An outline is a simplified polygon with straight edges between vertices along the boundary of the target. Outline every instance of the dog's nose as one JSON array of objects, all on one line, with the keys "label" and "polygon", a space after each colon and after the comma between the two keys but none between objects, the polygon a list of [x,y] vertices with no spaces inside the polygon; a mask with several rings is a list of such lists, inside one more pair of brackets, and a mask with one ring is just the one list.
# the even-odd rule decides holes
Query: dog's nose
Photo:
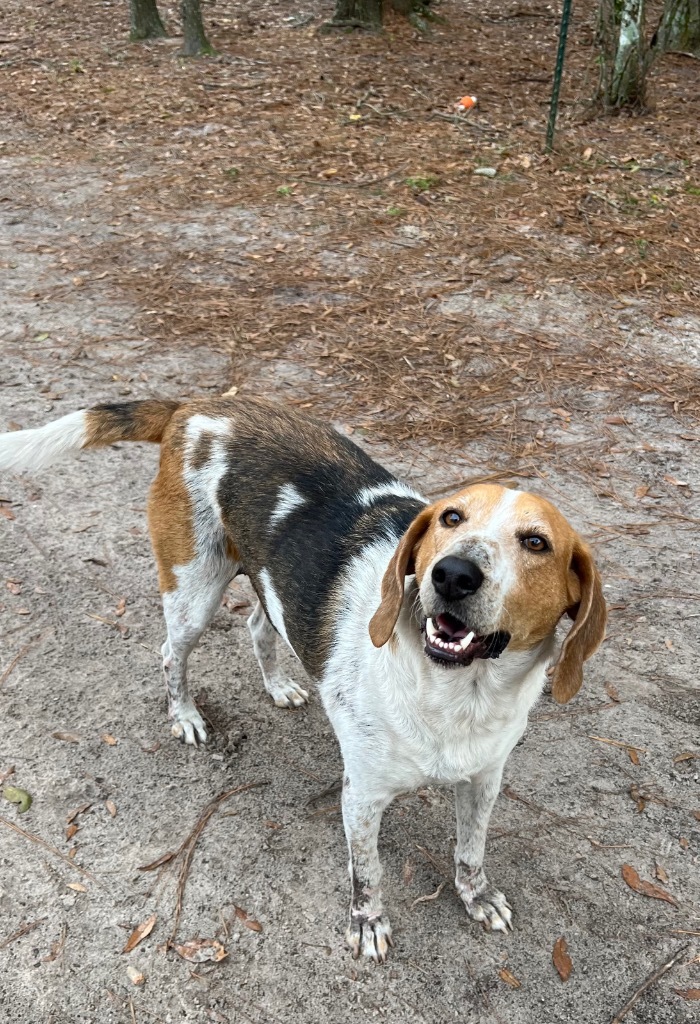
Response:
[{"label": "dog's nose", "polygon": [[453,556],[448,556],[441,559],[433,568],[431,576],[434,587],[438,594],[447,600],[456,601],[476,592],[483,583],[484,576],[479,566],[469,560]]}]

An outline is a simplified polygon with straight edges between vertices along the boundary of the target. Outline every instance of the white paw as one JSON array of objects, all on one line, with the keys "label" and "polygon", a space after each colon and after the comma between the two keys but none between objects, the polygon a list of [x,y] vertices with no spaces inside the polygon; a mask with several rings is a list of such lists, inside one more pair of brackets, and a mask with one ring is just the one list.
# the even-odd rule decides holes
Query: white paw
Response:
[{"label": "white paw", "polygon": [[355,960],[361,955],[374,960],[378,963],[385,963],[389,947],[393,947],[391,924],[385,915],[369,917],[353,913],[350,925],[346,932],[345,939]]},{"label": "white paw", "polygon": [[266,688],[276,706],[287,709],[300,707],[308,702],[308,692],[299,685],[291,680],[281,677],[277,677],[279,678],[266,680]]},{"label": "white paw", "polygon": [[197,746],[207,743],[207,734],[204,722],[200,714],[193,705],[184,705],[172,710],[170,717],[174,720],[171,729],[172,735],[188,745]]},{"label": "white paw", "polygon": [[468,914],[473,919],[481,922],[486,930],[507,932],[512,929],[512,911],[504,895],[497,890],[488,888],[481,894],[470,899],[462,893],[460,893]]}]

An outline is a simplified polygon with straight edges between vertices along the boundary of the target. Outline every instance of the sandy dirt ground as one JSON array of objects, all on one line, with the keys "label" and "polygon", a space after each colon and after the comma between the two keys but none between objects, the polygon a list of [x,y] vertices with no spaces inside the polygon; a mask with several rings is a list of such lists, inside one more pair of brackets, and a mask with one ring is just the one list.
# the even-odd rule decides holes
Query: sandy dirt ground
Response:
[{"label": "sandy dirt ground", "polygon": [[[476,289],[471,278],[437,289],[432,266],[420,282],[401,272],[421,297],[421,329],[479,330],[482,340],[463,359],[463,373],[486,385],[498,365],[497,347],[515,327],[546,375],[548,350],[593,371],[559,390],[514,388],[508,399],[532,437],[519,458],[496,430],[476,432],[466,443],[437,427],[399,444],[396,407],[352,405],[320,393],[322,345],[295,332],[282,353],[253,348],[241,378],[233,323],[230,346],[164,336],[148,317],[167,323],[169,298],[125,287],[119,255],[110,266],[105,247],[118,241],[134,275],[164,254],[184,253],[179,288],[236,285],[236,267],[307,235],[313,201],[272,218],[263,201],[220,205],[215,197],[174,207],[133,201],[122,157],[47,148],[45,129],[12,120],[0,156],[0,427],[29,427],[103,399],[217,394],[231,384],[320,407],[381,460],[434,495],[472,476],[494,474],[550,496],[594,545],[611,611],[608,639],[587,669],[584,690],[563,709],[544,695],[508,764],[487,843],[486,869],[515,906],[514,934],[491,936],[466,919],[450,882],[455,823],[450,792],[428,788],[396,802],[385,816],[380,846],[396,945],[386,966],[351,961],[343,943],[347,893],[344,840],[334,787],[342,770],[337,747],[317,697],[297,712],[277,710],[264,694],[245,626],[251,591],[237,581],[191,662],[191,685],[213,735],[206,749],[190,750],[170,737],[160,676],[161,615],[143,510],[158,451],[131,444],[90,454],[32,477],[0,479],[0,773],[34,796],[28,813],[0,801],[0,1021],[4,1024],[247,1022],[273,1024],[371,1019],[541,1024],[610,1022],[651,973],[686,945],[675,966],[641,995],[625,1018],[631,1024],[678,1024],[692,1018],[692,991],[700,989],[699,558],[700,427],[687,400],[700,371],[700,320],[677,296],[661,318],[654,298],[603,298],[571,280],[533,293],[500,254],[489,265],[490,287]],[[322,238],[323,273],[276,290],[276,309],[319,325],[346,300],[346,283],[370,274],[383,240],[368,241],[362,258],[339,254]],[[176,906],[184,854],[151,872],[140,869],[179,849],[212,799],[238,786],[195,839],[178,922]],[[621,353],[617,374],[646,367],[652,382],[623,393],[596,364],[608,344]],[[392,232],[408,248],[439,223],[440,213],[415,204]],[[218,962],[188,963],[168,942],[215,939],[228,954]],[[567,982],[554,970],[553,948],[564,936],[573,966]],[[122,952],[130,934],[155,914],[153,930],[130,952]],[[648,884],[647,893],[634,891],[622,876],[627,864]],[[247,294],[245,300],[264,330],[266,306]],[[134,153],[130,173],[146,175],[147,155]],[[680,375],[677,396],[662,374],[671,363]],[[538,245],[554,238],[552,224],[535,225]]]}]

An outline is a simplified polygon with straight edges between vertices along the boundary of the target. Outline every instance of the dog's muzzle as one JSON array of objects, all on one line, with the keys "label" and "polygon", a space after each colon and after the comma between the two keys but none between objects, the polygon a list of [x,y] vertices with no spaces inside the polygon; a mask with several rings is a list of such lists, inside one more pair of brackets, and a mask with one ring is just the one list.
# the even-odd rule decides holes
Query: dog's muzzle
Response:
[{"label": "dog's muzzle", "polygon": [[498,658],[507,646],[511,637],[505,630],[483,635],[478,635],[468,629],[467,625],[450,613],[442,613],[433,618],[427,618],[422,625],[425,637],[425,652],[427,656],[445,666],[468,666],[476,659],[485,659]]}]

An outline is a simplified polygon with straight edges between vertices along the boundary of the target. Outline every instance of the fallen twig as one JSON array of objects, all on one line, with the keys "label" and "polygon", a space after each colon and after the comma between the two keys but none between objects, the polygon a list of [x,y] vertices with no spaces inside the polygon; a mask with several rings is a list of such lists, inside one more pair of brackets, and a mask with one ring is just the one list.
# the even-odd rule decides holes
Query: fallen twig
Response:
[{"label": "fallen twig", "polygon": [[179,871],[177,887],[177,895],[174,921],[170,936],[167,940],[168,947],[173,944],[177,934],[183,904],[184,894],[197,842],[210,819],[219,807],[229,798],[247,790],[267,785],[267,780],[245,784],[223,792],[211,801],[200,815],[191,831],[179,846],[173,857],[173,862],[184,853],[184,858]]},{"label": "fallen twig", "polygon": [[625,742],[593,735],[589,735],[589,738],[595,741],[611,745],[628,750],[633,750],[637,752],[646,753],[648,748],[643,748],[637,747],[629,743]]},{"label": "fallen twig", "polygon": [[2,687],[23,657],[34,647],[45,639],[53,631],[52,627],[31,640],[20,649],[0,676],[0,687]]},{"label": "fallen twig", "polygon": [[28,922],[23,925],[13,933],[0,943],[0,950],[7,948],[11,944],[18,939],[34,930],[48,919],[45,917],[32,922]]},{"label": "fallen twig", "polygon": [[0,823],[5,825],[9,828],[28,839],[32,842],[43,847],[60,859],[70,867],[95,883],[100,884],[96,878],[84,868],[74,862],[60,851],[41,838],[27,831],[13,822],[0,815]]},{"label": "fallen twig", "polygon": [[610,1024],[619,1024],[643,994],[680,961],[688,949],[690,944],[688,943],[676,951],[676,953],[668,960],[648,976],[644,981],[637,989],[632,996],[612,1020]]},{"label": "fallen twig", "polygon": [[410,908],[411,910],[418,904],[433,901],[439,897],[447,882],[441,881],[434,893],[420,896],[413,900]]},{"label": "fallen twig", "polygon": [[569,717],[574,715],[596,713],[603,710],[619,707],[621,702],[614,702],[604,703],[590,707],[574,708],[536,715],[530,717],[530,721],[541,721],[550,720],[562,717]]}]

